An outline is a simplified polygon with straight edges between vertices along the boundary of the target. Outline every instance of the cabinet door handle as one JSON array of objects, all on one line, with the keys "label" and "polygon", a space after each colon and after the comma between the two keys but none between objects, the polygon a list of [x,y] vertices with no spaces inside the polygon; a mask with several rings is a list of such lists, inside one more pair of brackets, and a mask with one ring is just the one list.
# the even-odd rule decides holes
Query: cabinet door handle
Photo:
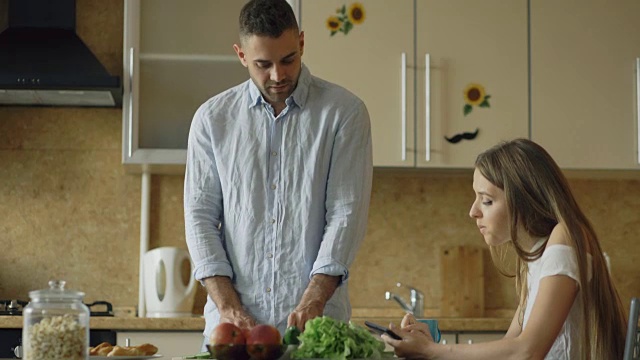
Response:
[{"label": "cabinet door handle", "polygon": [[425,156],[425,161],[428,162],[430,161],[430,137],[431,115],[430,90],[430,54],[426,53],[425,56],[425,145],[426,149]]},{"label": "cabinet door handle", "polygon": [[640,164],[640,58],[636,58],[636,94],[637,100],[636,98],[637,106],[636,112],[637,120],[637,128],[638,134],[637,138],[638,152],[638,164]]},{"label": "cabinet door handle", "polygon": [[402,140],[401,138],[402,152],[401,157],[402,161],[406,161],[406,138],[407,116],[407,112],[406,105],[407,101],[406,94],[407,89],[406,72],[406,53],[402,51],[401,58],[401,118],[402,124],[401,123],[402,134]]},{"label": "cabinet door handle", "polygon": [[133,140],[133,129],[134,117],[133,119],[134,111],[134,78],[135,52],[135,48],[131,46],[129,53],[129,108],[128,110],[129,114],[128,133],[129,131],[128,142],[128,157],[131,158],[132,156]]}]

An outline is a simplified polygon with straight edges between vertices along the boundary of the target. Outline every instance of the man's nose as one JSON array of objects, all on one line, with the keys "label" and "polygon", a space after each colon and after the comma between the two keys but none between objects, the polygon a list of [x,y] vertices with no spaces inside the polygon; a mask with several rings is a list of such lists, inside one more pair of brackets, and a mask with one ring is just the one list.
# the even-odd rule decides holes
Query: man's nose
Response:
[{"label": "man's nose", "polygon": [[272,68],[270,76],[272,81],[277,82],[279,82],[285,79],[285,75],[284,68],[283,66],[274,65]]}]

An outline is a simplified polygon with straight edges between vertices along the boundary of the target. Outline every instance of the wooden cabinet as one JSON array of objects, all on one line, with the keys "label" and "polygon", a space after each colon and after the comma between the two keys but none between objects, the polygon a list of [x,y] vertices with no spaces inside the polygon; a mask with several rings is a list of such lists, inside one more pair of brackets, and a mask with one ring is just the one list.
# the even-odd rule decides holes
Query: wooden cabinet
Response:
[{"label": "wooden cabinet", "polygon": [[204,337],[201,331],[162,331],[152,332],[144,331],[140,332],[132,331],[126,331],[122,332],[117,332],[117,345],[125,345],[128,338],[132,346],[148,343],[152,344],[158,347],[158,354],[163,355],[163,359],[170,359],[173,357],[179,357],[199,353],[204,341]]},{"label": "wooden cabinet", "polygon": [[175,165],[183,171],[186,158],[187,139],[192,118],[198,106],[214,95],[248,79],[248,73],[238,60],[231,46],[238,41],[237,18],[244,1],[230,0],[211,1],[203,0],[191,0],[187,2],[176,0],[125,0],[124,41],[124,67],[123,130],[123,163],[130,165]]},{"label": "wooden cabinet", "polygon": [[640,169],[638,154],[639,120],[638,94],[640,46],[640,0],[620,0],[615,2],[570,0],[566,1],[538,0],[531,2],[531,139],[543,145],[564,169]]},{"label": "wooden cabinet", "polygon": [[[527,29],[527,6],[525,0],[510,1],[490,0],[476,3],[462,0],[441,1],[427,0],[368,0],[360,1],[364,10],[364,21],[353,25],[347,34],[339,31],[332,35],[327,21],[345,6],[347,14],[352,3],[332,0],[321,1],[301,0],[301,26],[305,33],[306,46],[303,59],[313,74],[346,87],[363,99],[369,109],[372,125],[374,166],[471,168],[477,154],[502,139],[528,136]],[[488,107],[473,106],[465,116],[464,89],[470,84],[480,84],[486,89]],[[477,130],[479,135],[473,140],[463,140],[452,145],[445,138]]]}]

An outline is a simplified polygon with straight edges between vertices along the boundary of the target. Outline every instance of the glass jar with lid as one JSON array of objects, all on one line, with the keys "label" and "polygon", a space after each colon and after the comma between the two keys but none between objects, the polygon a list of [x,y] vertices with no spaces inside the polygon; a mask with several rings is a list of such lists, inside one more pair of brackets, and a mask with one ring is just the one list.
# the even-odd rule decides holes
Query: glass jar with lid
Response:
[{"label": "glass jar with lid", "polygon": [[31,301],[23,310],[23,342],[24,350],[23,359],[30,360],[47,360],[51,359],[84,360],[89,359],[89,325],[90,313],[88,307],[83,303],[84,293],[65,289],[65,281],[57,280],[51,280],[48,289],[36,290],[29,293]]}]

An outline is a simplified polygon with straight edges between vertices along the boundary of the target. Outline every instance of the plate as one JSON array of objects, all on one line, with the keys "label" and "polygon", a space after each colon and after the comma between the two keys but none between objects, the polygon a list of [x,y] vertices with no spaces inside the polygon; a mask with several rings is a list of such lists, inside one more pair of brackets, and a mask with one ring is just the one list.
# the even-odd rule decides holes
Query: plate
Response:
[{"label": "plate", "polygon": [[114,356],[110,357],[104,356],[90,356],[89,359],[92,360],[140,360],[149,359],[160,358],[163,356],[159,354],[154,354],[156,355],[140,356]]}]

